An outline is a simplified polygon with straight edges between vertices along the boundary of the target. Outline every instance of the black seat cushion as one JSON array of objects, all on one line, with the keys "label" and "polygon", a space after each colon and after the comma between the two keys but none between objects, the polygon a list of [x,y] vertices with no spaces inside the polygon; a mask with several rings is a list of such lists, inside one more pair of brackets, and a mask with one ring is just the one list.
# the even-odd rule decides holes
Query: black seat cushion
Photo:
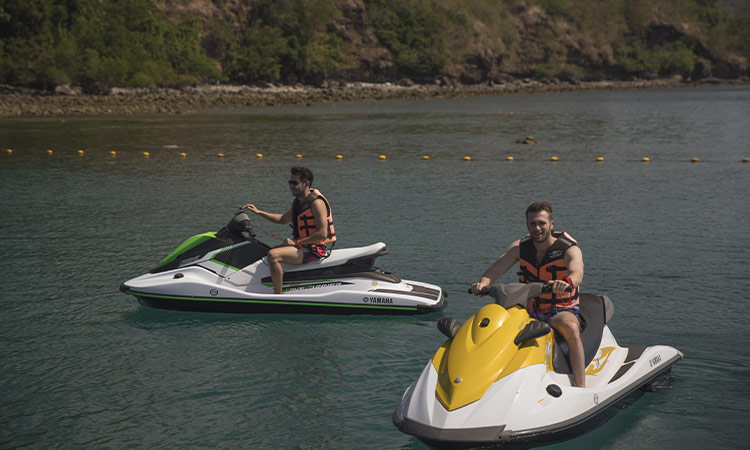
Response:
[{"label": "black seat cushion", "polygon": [[[606,322],[605,303],[604,298],[600,295],[581,293],[579,299],[580,314],[583,319],[583,323],[585,327],[581,333],[581,337],[585,356],[585,362],[584,367],[588,366],[598,352],[603,332],[603,328]],[[553,358],[553,366],[556,373],[572,374],[568,357],[568,346],[565,340],[559,333],[555,333],[555,352]]]}]

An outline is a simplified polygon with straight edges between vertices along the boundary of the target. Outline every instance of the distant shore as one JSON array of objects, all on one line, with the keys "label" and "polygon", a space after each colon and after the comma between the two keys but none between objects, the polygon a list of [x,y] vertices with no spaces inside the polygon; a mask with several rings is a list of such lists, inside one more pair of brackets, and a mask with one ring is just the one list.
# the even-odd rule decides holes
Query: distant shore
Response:
[{"label": "distant shore", "polygon": [[108,94],[100,95],[83,94],[79,87],[61,86],[51,92],[0,86],[0,117],[37,117],[154,114],[178,115],[213,109],[228,109],[263,106],[304,105],[345,102],[466,97],[470,96],[563,91],[670,88],[712,85],[750,85],[749,79],[727,80],[707,79],[696,82],[687,82],[678,77],[667,79],[624,81],[598,81],[574,83],[554,80],[544,81],[529,79],[521,79],[503,83],[469,85],[442,83],[427,85],[408,83],[381,83],[343,82],[325,83],[320,87],[302,86],[267,85],[263,87],[226,85],[189,87],[180,89],[154,88],[112,88]]}]

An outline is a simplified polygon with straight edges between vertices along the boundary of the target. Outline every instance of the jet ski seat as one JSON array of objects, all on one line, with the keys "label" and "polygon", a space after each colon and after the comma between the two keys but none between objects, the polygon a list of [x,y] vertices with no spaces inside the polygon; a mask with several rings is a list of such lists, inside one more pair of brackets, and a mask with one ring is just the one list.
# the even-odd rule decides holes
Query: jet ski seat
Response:
[{"label": "jet ski seat", "polygon": [[[380,242],[368,246],[336,250],[332,250],[329,257],[298,265],[282,264],[285,281],[302,281],[319,279],[329,277],[339,278],[344,277],[363,277],[397,283],[402,280],[394,274],[374,267],[374,261],[377,257],[389,253],[385,243]],[[263,283],[271,281],[271,276],[262,278]],[[267,257],[263,257],[263,263],[268,264]]]},{"label": "jet ski seat", "polygon": [[[614,307],[610,298],[605,295],[598,295],[585,293],[581,293],[579,297],[579,306],[584,328],[581,333],[581,337],[583,345],[585,360],[584,366],[588,366],[597,354],[602,337],[604,325],[610,320],[614,312]],[[566,342],[559,333],[555,333],[555,352],[553,358],[553,366],[556,373],[571,374],[572,370],[570,366],[568,355],[568,346]]]},{"label": "jet ski seat", "polygon": [[[360,266],[370,266],[376,257],[384,255],[388,253],[385,243],[379,242],[368,246],[333,250],[328,258],[314,260],[308,263],[297,265],[291,265],[283,264],[283,268],[285,273],[325,268],[342,265],[348,262],[358,262]],[[267,264],[267,258],[264,258],[264,263]]]}]

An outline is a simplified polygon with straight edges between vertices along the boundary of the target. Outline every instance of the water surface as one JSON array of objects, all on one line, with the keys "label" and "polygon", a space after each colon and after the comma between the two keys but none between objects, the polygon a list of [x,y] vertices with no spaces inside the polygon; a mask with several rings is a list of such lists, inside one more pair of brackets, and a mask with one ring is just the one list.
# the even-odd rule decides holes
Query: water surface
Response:
[{"label": "water surface", "polygon": [[[287,448],[424,448],[418,441],[395,430],[390,417],[401,396],[443,340],[434,325],[443,315],[465,320],[485,302],[464,293],[511,241],[525,234],[523,211],[532,201],[548,200],[555,208],[555,226],[579,239],[586,266],[583,290],[611,296],[617,309],[610,327],[621,344],[667,344],[682,350],[686,359],[675,366],[673,387],[643,398],[597,430],[558,448],[743,448],[750,389],[750,341],[744,314],[750,247],[746,239],[750,166],[740,161],[750,154],[750,88],[704,88],[660,90],[562,93],[199,112],[188,116],[84,117],[0,120],[0,145],[15,152],[0,155],[0,248],[5,262],[0,281],[0,365],[0,447]],[[312,168],[316,185],[332,202],[340,248],[386,241],[391,252],[377,263],[405,278],[437,283],[449,293],[445,312],[415,317],[230,315],[149,310],[118,291],[120,282],[149,270],[188,236],[222,227],[242,203],[253,202],[267,211],[282,212],[292,203],[286,183],[290,166],[299,164]],[[264,231],[285,235],[290,229],[261,222]],[[542,144],[521,146],[514,140],[531,135]]]}]

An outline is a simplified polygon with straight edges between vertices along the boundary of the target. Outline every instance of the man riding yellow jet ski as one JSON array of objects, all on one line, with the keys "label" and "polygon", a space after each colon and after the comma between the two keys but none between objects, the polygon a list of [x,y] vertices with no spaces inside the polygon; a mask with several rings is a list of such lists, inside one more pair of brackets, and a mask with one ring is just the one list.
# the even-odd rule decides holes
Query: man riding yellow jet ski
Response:
[{"label": "man riding yellow jet ski", "polygon": [[392,418],[394,425],[403,432],[415,436],[432,447],[467,448],[527,448],[554,443],[573,438],[596,428],[646,392],[668,386],[673,380],[670,367],[684,356],[679,350],[666,346],[619,346],[607,325],[615,310],[608,296],[580,294],[580,311],[587,325],[581,334],[585,355],[585,388],[574,387],[564,340],[555,334],[547,323],[531,319],[526,309],[528,299],[538,296],[549,286],[542,283],[521,284],[493,285],[483,293],[496,298],[496,304],[485,305],[462,325],[451,318],[442,318],[437,326],[448,338],[427,364],[418,379],[407,388]]}]

